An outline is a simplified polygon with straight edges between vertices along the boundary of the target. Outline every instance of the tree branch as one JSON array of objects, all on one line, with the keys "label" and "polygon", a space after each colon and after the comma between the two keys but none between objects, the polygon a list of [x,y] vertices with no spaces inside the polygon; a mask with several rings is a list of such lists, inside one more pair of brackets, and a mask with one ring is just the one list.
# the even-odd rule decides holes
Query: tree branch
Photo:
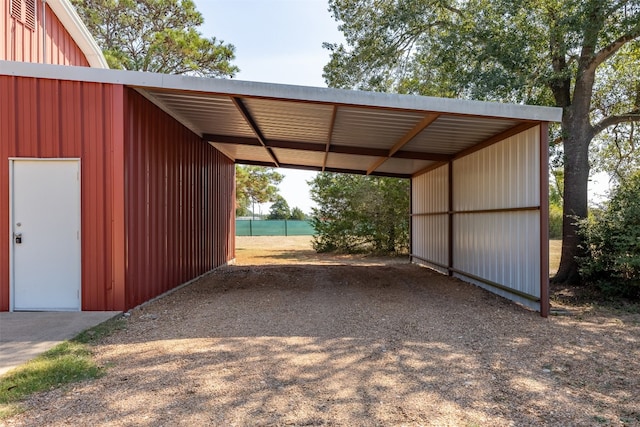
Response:
[{"label": "tree branch", "polygon": [[602,120],[592,128],[594,137],[607,128],[621,123],[640,122],[640,108],[620,115],[615,115],[607,117]]},{"label": "tree branch", "polygon": [[628,32],[601,49],[601,50],[597,52],[591,62],[590,66],[595,68],[612,56],[626,44],[635,39],[640,37],[640,22]]}]

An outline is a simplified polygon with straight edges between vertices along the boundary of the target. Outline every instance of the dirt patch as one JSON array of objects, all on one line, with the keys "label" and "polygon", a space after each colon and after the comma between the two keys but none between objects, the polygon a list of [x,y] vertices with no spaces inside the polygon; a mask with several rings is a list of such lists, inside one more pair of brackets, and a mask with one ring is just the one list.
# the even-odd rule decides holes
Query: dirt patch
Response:
[{"label": "dirt patch", "polygon": [[[104,378],[37,395],[28,402],[29,412],[6,421],[6,425],[68,425],[75,424],[120,426],[215,425],[640,425],[640,391],[639,370],[640,315],[594,311],[575,316],[557,316],[547,319],[464,282],[445,277],[399,259],[328,259],[303,252],[300,256],[308,265],[301,265],[297,257],[270,252],[251,252],[250,245],[239,242],[238,264],[218,270],[194,284],[131,312],[126,329],[115,333],[94,348],[96,359],[109,370]],[[256,260],[272,263],[281,259],[280,265],[256,265]]]}]

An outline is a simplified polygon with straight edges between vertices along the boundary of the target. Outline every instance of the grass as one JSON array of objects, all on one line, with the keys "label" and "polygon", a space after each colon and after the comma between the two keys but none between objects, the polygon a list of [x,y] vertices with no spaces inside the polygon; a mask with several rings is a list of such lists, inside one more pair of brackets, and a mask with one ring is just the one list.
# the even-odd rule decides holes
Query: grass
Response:
[{"label": "grass", "polygon": [[73,339],[62,343],[28,362],[0,377],[0,421],[23,411],[20,402],[35,393],[60,387],[67,384],[85,380],[98,378],[104,374],[104,368],[97,366],[93,360],[90,345],[116,330],[124,328],[124,321],[120,319],[113,319],[81,333]]}]

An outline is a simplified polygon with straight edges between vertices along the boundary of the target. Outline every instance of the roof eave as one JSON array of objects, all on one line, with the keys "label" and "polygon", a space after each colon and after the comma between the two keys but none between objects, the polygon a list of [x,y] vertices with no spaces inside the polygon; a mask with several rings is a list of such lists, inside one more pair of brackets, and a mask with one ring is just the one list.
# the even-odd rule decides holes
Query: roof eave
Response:
[{"label": "roof eave", "polygon": [[131,71],[89,69],[85,67],[76,67],[21,63],[8,63],[2,66],[0,73],[11,75],[104,83],[121,84],[133,87],[191,91],[227,95],[321,103],[421,111],[428,111],[441,113],[535,121],[540,122],[560,122],[562,118],[562,108],[549,107],[418,96],[300,86],[210,78]]}]

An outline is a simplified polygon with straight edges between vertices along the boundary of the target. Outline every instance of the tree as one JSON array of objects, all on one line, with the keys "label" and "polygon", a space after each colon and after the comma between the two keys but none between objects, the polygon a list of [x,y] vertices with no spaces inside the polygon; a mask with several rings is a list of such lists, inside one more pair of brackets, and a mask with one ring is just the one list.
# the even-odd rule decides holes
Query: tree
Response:
[{"label": "tree", "polygon": [[259,166],[246,166],[236,165],[236,215],[242,216],[250,212],[255,216],[255,203],[264,203],[276,201],[278,186],[284,177],[273,169]]},{"label": "tree", "polygon": [[312,222],[316,231],[313,242],[314,248],[319,252],[335,251],[348,252],[368,251],[393,253],[406,251],[408,246],[409,212],[409,181],[405,179],[388,178],[330,173],[319,173],[310,183],[311,198],[317,203],[318,207],[313,209]]},{"label": "tree", "polygon": [[286,200],[281,196],[277,195],[270,209],[270,213],[267,219],[274,220],[284,220],[289,219],[290,215],[290,211],[289,206]]},{"label": "tree", "polygon": [[306,219],[306,215],[304,213],[300,208],[296,207],[295,207],[291,210],[290,219],[293,220],[304,220]]},{"label": "tree", "polygon": [[330,8],[345,36],[347,45],[324,44],[331,52],[331,59],[325,68],[324,76],[329,86],[514,102],[556,106],[565,109],[558,138],[563,143],[564,185],[563,249],[560,268],[555,278],[558,282],[577,283],[579,278],[576,256],[580,255],[581,238],[574,219],[587,216],[587,185],[590,171],[589,150],[591,142],[615,126],[640,120],[640,88],[637,75],[640,58],[637,54],[640,35],[640,0],[472,0],[457,3],[440,0],[329,0]]},{"label": "tree", "polygon": [[202,15],[197,10],[192,0],[72,0],[79,14],[102,50],[111,68],[154,72],[172,74],[189,74],[210,77],[232,76],[239,71],[231,62],[234,58],[234,46],[212,38],[205,38],[196,30],[204,21]]}]

